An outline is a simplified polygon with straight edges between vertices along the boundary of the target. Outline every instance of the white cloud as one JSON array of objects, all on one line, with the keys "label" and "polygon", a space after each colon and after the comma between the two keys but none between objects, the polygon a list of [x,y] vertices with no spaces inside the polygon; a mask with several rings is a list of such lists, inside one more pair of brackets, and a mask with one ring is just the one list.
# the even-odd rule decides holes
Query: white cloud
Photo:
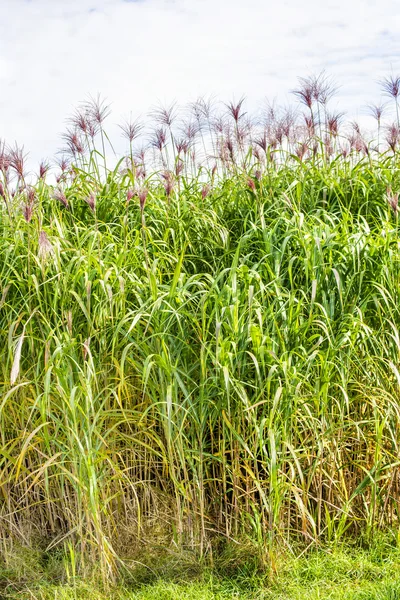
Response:
[{"label": "white cloud", "polygon": [[380,98],[376,79],[392,70],[400,71],[400,43],[396,32],[400,29],[400,13],[397,0],[337,0],[333,2],[286,0],[137,0],[0,0],[0,138],[25,144],[34,160],[52,155],[60,143],[59,139],[66,117],[77,103],[88,95],[100,93],[113,102],[113,119],[144,113],[156,102],[187,101],[202,95],[214,94],[223,99],[247,95],[250,107],[255,107],[265,96],[289,102],[289,90],[295,86],[297,76],[326,68],[342,86],[338,100],[341,108],[357,116],[363,103]]}]

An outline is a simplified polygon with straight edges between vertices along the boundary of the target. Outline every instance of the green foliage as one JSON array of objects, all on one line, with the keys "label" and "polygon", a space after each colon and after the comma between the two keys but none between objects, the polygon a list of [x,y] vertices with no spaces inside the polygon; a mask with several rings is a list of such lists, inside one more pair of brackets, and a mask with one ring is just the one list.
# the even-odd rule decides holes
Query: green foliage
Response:
[{"label": "green foliage", "polygon": [[[226,542],[252,548],[253,572],[276,570],[280,552],[322,542],[336,545],[360,532],[370,539],[378,530],[396,527],[399,515],[400,253],[397,214],[387,203],[387,188],[396,184],[396,157],[377,161],[291,161],[271,167],[249,187],[248,176],[239,171],[214,184],[208,196],[201,193],[203,181],[184,178],[167,198],[163,187],[147,181],[149,194],[141,210],[137,199],[125,200],[135,174],[109,173],[105,186],[92,172],[76,169],[75,177],[65,189],[65,202],[54,199],[51,186],[40,182],[35,190],[36,204],[29,220],[17,208],[25,192],[19,191],[0,218],[0,386],[0,545],[7,566],[14,546],[42,544],[47,553],[59,548],[68,559],[67,577],[85,576],[96,564],[105,581],[114,581],[118,572],[128,568],[144,547],[183,548],[212,564]],[[87,195],[96,184],[95,206],[88,206]]]}]

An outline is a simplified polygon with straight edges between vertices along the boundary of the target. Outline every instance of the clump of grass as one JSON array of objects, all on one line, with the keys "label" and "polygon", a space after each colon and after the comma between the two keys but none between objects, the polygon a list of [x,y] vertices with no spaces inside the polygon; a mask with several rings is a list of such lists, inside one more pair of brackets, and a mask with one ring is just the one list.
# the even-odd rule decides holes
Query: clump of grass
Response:
[{"label": "clump of grass", "polygon": [[178,106],[156,111],[148,147],[134,145],[146,131],[137,123],[122,127],[130,148],[111,170],[105,121],[109,107],[97,98],[78,109],[64,138],[67,153],[52,181],[46,163],[35,182],[28,179],[24,150],[0,146],[1,195],[0,284],[1,379],[0,428],[0,549],[8,569],[15,543],[30,548],[40,536],[45,553],[58,549],[67,560],[64,576],[75,579],[89,574],[95,565],[111,584],[148,549],[190,553],[206,565],[217,565],[236,545],[256,558],[243,561],[243,571],[277,573],[281,552],[301,553],[307,548],[396,529],[399,515],[399,334],[398,137],[392,127],[388,151],[377,152],[356,124],[341,134],[341,117],[329,114],[328,103],[334,87],[324,75],[300,81],[299,95],[308,103],[305,115],[270,107],[256,124],[246,112],[243,99],[218,111],[214,104],[198,100],[180,120]]}]

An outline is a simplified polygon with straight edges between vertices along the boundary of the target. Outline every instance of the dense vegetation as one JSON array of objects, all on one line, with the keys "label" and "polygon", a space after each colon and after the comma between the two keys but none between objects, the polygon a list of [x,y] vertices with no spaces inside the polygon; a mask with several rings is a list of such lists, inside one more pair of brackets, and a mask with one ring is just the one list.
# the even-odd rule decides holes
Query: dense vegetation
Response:
[{"label": "dense vegetation", "polygon": [[281,552],[297,553],[322,542],[331,544],[398,528],[399,509],[400,377],[400,243],[398,229],[398,122],[387,126],[377,117],[379,142],[366,143],[357,124],[346,127],[326,107],[332,89],[326,77],[302,79],[297,93],[307,112],[271,109],[255,124],[243,111],[243,101],[215,115],[210,104],[199,100],[180,121],[175,108],[154,111],[156,127],[150,134],[149,150],[134,145],[145,135],[137,122],[122,126],[129,143],[128,155],[113,165],[103,124],[108,107],[94,99],[78,109],[65,136],[70,162],[63,158],[56,174],[43,162],[37,180],[26,174],[23,150],[1,146],[0,284],[1,386],[0,421],[0,550],[6,566],[16,547],[42,548],[46,556],[59,551],[68,559],[69,574],[86,573],[97,564],[105,580],[114,580],[118,572],[133,565],[147,548],[183,549],[211,563],[231,545],[245,548],[265,569],[276,570]]}]

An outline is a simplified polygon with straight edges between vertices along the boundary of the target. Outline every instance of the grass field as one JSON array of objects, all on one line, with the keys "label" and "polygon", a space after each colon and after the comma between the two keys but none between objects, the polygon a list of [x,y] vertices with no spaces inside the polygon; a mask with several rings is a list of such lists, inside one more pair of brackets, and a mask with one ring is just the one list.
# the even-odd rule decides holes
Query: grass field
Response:
[{"label": "grass field", "polygon": [[[0,548],[4,581],[14,581],[22,547],[25,563],[36,565],[21,581],[27,591],[39,564],[58,564],[60,581],[89,581],[95,571],[102,585],[114,585],[151,551],[156,565],[171,553],[189,555],[209,572],[210,579],[176,588],[166,580],[127,597],[247,598],[397,598],[400,411],[400,300],[398,210],[400,129],[398,123],[384,123],[376,106],[376,141],[366,141],[357,123],[341,124],[342,116],[328,112],[327,103],[333,88],[325,76],[300,80],[297,92],[304,111],[268,109],[260,120],[251,120],[242,102],[223,106],[218,115],[204,99],[180,115],[177,107],[155,110],[146,148],[140,145],[145,131],[139,123],[123,124],[122,131],[129,147],[120,162],[110,158],[111,144],[103,124],[109,112],[103,101],[93,100],[78,109],[64,138],[66,155],[52,171],[42,162],[37,178],[27,173],[23,149],[0,146],[1,197],[0,278]],[[256,570],[258,577],[273,577],[255,591],[242,588],[228,570],[239,562]],[[373,541],[377,534],[391,536],[387,562],[374,563],[378,554]],[[29,597],[85,597],[78,587],[63,591],[49,588]],[[350,550],[361,538],[367,550]],[[341,581],[348,581],[349,593],[344,597]],[[225,571],[214,574],[223,559]]]},{"label": "grass field", "polygon": [[[177,556],[162,565],[151,562],[156,571],[138,570],[117,587],[104,589],[98,577],[84,580],[71,578],[63,583],[56,577],[62,572],[57,562],[45,565],[35,561],[31,552],[27,555],[21,554],[14,564],[15,572],[10,570],[2,575],[9,582],[3,589],[4,598],[27,600],[107,600],[111,598],[117,600],[223,600],[239,598],[246,600],[395,600],[400,597],[400,553],[391,539],[380,536],[367,548],[346,545],[339,547],[310,552],[299,558],[286,556],[281,559],[277,573],[256,571],[253,565],[245,561],[240,564],[229,562],[228,568],[223,559],[211,570],[200,566],[186,555]],[[22,584],[28,580],[36,583]]]}]

